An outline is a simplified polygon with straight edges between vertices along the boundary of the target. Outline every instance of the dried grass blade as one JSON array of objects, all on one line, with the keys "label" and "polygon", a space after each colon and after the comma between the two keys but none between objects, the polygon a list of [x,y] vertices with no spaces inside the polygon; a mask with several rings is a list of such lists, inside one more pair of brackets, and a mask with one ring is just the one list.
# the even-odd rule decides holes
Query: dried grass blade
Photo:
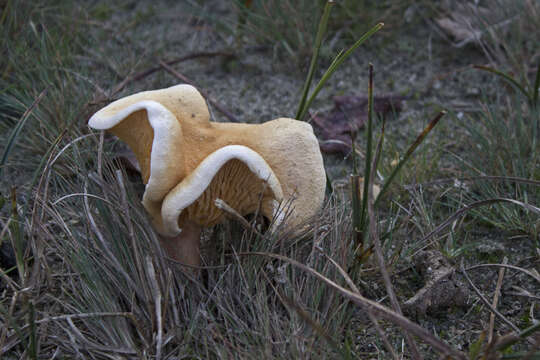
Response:
[{"label": "dried grass blade", "polygon": [[462,259],[460,269],[463,274],[468,282],[480,299],[490,310],[492,312],[498,316],[500,318],[511,328],[517,333],[519,333],[519,328],[516,326],[511,322],[503,315],[493,307],[490,303],[483,295],[480,291],[474,284],[468,275],[466,271],[464,265],[464,261],[462,257]]},{"label": "dried grass blade", "polygon": [[261,252],[248,252],[237,254],[240,256],[263,256],[280,260],[285,261],[309,273],[325,283],[353,302],[361,307],[374,313],[405,329],[413,335],[420,337],[424,341],[432,346],[435,350],[444,355],[449,355],[453,356],[457,359],[466,360],[465,354],[451,347],[414,322],[374,301],[366,298],[362,296],[344,288],[313,269],[293,259],[281,255]]},{"label": "dried grass blade", "polygon": [[419,243],[423,243],[435,234],[439,232],[447,226],[451,224],[454,220],[458,218],[470,210],[480,207],[493,204],[502,202],[506,202],[514,204],[521,206],[526,209],[536,213],[540,215],[540,208],[522,202],[517,200],[506,198],[493,198],[495,199],[490,199],[478,201],[465,206],[457,211],[448,218],[442,223],[424,237]]},{"label": "dried grass blade", "polygon": [[156,275],[155,269],[150,256],[146,256],[146,262],[147,270],[151,288],[154,302],[157,329],[156,344],[156,351],[155,360],[161,360],[161,355],[163,343],[163,329],[162,306],[162,296]]},{"label": "dried grass blade", "polygon": [[[84,196],[84,201],[85,211],[91,227],[95,234],[101,244],[103,250],[109,259],[114,265],[116,269],[129,284],[133,291],[135,291],[140,298],[144,298],[143,294],[141,294],[140,287],[136,285],[132,278],[127,274],[123,267],[119,262],[117,258],[110,249],[108,244],[96,223],[94,218],[91,212],[87,196]],[[88,183],[89,182],[85,181],[84,188],[84,193],[87,193],[88,187]]]},{"label": "dried grass blade", "polygon": [[[499,297],[501,293],[500,291],[502,286],[502,281],[504,277],[505,272],[505,268],[503,267],[502,266],[499,270],[498,278],[497,282],[493,300],[491,305],[495,308],[497,308]],[[488,335],[488,343],[491,343],[493,339],[493,335],[495,320],[495,314],[491,312],[490,317]],[[508,262],[508,258],[506,257],[505,256],[502,263],[505,264]]]},{"label": "dried grass blade", "polygon": [[490,72],[500,77],[517,88],[527,99],[532,100],[531,98],[524,87],[520,84],[511,76],[503,72],[490,67],[485,66],[481,65],[474,65],[473,68],[485,71]]},{"label": "dried grass blade", "polygon": [[328,333],[323,327],[320,323],[313,319],[300,305],[277,289],[273,289],[278,292],[281,299],[289,306],[294,309],[299,316],[314,329],[317,334],[326,340],[331,347],[335,349],[339,354],[343,351],[338,344]]},{"label": "dried grass blade", "polygon": [[468,271],[476,268],[493,266],[497,267],[501,267],[508,268],[520,271],[530,276],[540,283],[540,276],[537,275],[531,271],[528,270],[520,267],[508,264],[478,264],[480,265],[475,265],[467,268],[466,270]]},{"label": "dried grass blade", "polygon": [[[380,326],[377,319],[369,309],[367,312],[368,316],[374,325],[379,335],[382,339],[385,346],[391,355],[394,360],[398,360],[399,358],[395,352],[392,346],[388,340],[386,335]],[[321,252],[325,257],[329,261],[336,267],[354,293],[361,295],[359,290],[347,273],[340,265],[327,255],[323,252]]]},{"label": "dried grass blade", "polygon": [[108,353],[116,353],[130,355],[138,355],[136,351],[126,348],[115,347],[109,346],[105,346],[95,343],[92,341],[87,339],[82,333],[75,325],[72,318],[68,318],[66,319],[71,329],[75,335],[75,337],[79,338],[85,345],[85,347],[90,347],[88,348],[104,351]]},{"label": "dried grass blade", "polygon": [[470,181],[485,180],[507,182],[512,182],[540,186],[540,181],[529,179],[516,177],[504,176],[492,176],[489,175],[485,176],[480,176],[457,178],[452,178],[440,179],[428,182],[408,185],[404,186],[407,188],[415,188],[421,186],[435,185],[447,183],[454,183],[457,181],[461,182]]}]

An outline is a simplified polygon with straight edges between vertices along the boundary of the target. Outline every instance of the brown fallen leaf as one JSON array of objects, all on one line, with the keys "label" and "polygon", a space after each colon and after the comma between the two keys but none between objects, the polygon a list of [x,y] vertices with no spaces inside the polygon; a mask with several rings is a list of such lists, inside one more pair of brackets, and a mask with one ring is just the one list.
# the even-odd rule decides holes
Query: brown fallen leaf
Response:
[{"label": "brown fallen leaf", "polygon": [[[332,153],[341,152],[347,154],[351,149],[351,133],[364,127],[367,120],[367,105],[368,101],[367,96],[344,95],[334,97],[334,107],[329,112],[312,115],[312,119],[316,132],[321,140],[321,150],[328,153]],[[394,111],[397,112],[401,111],[401,103],[406,97],[391,95],[384,95],[382,96],[375,96],[373,104],[374,112],[383,116]]]}]

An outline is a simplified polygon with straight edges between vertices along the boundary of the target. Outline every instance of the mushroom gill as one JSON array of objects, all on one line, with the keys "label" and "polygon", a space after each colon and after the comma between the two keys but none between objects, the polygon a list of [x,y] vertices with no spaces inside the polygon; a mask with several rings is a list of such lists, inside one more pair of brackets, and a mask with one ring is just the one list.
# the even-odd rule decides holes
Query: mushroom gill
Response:
[{"label": "mushroom gill", "polygon": [[182,214],[179,217],[179,226],[186,221],[191,221],[201,226],[206,227],[213,226],[223,221],[225,216],[224,212],[215,205],[215,199],[221,199],[241,215],[243,216],[254,213],[259,213],[271,221],[275,210],[276,200],[272,191],[263,179],[259,179],[241,160],[234,159],[227,162],[214,177],[210,184],[197,200],[183,210]]}]

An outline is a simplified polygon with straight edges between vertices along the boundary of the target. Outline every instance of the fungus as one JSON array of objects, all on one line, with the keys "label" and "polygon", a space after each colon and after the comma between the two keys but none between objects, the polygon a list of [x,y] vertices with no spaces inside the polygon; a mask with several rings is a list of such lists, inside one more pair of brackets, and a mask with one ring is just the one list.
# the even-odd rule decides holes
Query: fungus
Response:
[{"label": "fungus", "polygon": [[277,224],[282,221],[281,204],[291,204],[285,227],[292,228],[303,223],[319,211],[324,198],[326,177],[318,142],[309,124],[288,118],[281,118],[261,124],[248,124],[211,122],[206,102],[197,90],[189,85],[178,85],[165,89],[141,92],[115,101],[93,115],[89,121],[89,127],[100,130],[108,130],[127,144],[134,153],[140,165],[142,180],[146,185],[142,202],[161,238],[162,245],[171,258],[189,265],[200,265],[199,242],[201,228],[215,225],[223,221],[226,214],[214,202],[221,199],[243,216],[257,212]]}]

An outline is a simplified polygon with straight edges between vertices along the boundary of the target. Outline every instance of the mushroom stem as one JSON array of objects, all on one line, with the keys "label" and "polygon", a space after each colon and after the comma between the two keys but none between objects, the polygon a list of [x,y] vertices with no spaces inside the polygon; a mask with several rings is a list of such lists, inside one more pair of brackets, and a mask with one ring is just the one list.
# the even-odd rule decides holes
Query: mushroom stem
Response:
[{"label": "mushroom stem", "polygon": [[200,243],[201,227],[191,222],[187,222],[183,224],[181,233],[175,237],[160,236],[160,241],[168,256],[173,260],[189,266],[200,266],[201,262],[200,255]]}]

